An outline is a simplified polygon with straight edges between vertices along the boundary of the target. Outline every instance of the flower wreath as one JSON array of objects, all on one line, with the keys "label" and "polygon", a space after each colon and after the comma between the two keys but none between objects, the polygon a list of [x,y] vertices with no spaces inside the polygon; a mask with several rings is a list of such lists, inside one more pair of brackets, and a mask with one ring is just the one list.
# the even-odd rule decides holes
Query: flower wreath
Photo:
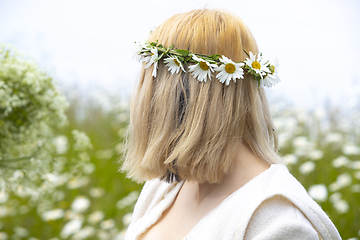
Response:
[{"label": "flower wreath", "polygon": [[206,55],[194,53],[190,51],[182,49],[174,49],[174,44],[167,48],[157,42],[159,41],[149,43],[149,40],[142,43],[136,43],[136,59],[145,63],[145,68],[147,68],[154,64],[154,68],[152,74],[155,78],[157,74],[158,61],[164,58],[164,64],[168,67],[171,74],[179,73],[180,69],[185,72],[184,65],[189,62],[194,64],[188,66],[189,70],[195,79],[201,82],[206,82],[209,77],[210,80],[214,71],[220,72],[216,76],[220,82],[228,85],[232,79],[235,83],[237,79],[243,79],[244,74],[251,74],[258,83],[258,87],[271,87],[280,82],[277,71],[279,65],[276,58],[273,64],[269,61],[264,59],[261,53],[255,55],[250,51],[243,50],[248,57],[243,62],[235,62],[223,55],[213,54],[215,55]]}]

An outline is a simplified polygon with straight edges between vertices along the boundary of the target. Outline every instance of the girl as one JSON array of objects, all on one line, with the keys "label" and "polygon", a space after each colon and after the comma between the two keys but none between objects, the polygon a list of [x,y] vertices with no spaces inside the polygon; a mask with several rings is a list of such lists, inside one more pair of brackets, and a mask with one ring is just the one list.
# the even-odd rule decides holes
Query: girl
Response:
[{"label": "girl", "polygon": [[260,55],[254,37],[241,19],[225,11],[202,9],[175,15],[166,21],[152,32],[148,41],[138,45],[138,57],[144,62],[138,83],[131,100],[130,138],[127,155],[122,167],[130,177],[140,182],[147,181],[137,202],[125,239],[158,240],[194,239],[198,240],[223,239],[340,239],[338,232],[328,217],[310,197],[301,185],[287,170],[276,151],[276,134],[270,115],[264,88],[279,83],[277,64],[268,61]]}]

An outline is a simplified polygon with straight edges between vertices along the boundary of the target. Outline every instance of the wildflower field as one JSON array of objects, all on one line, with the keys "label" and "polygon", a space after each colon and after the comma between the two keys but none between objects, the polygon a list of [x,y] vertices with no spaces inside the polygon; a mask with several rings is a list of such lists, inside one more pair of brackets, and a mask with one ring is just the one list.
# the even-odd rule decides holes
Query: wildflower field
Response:
[{"label": "wildflower field", "polygon": [[[11,47],[0,45],[0,239],[26,239],[30,240],[43,239],[123,239],[127,227],[131,218],[131,213],[142,186],[128,180],[118,170],[123,151],[129,117],[127,99],[102,95],[110,103],[105,108],[98,98],[86,97],[63,96],[69,89],[58,91],[51,76],[44,72],[31,60],[19,54]],[[342,109],[332,106],[314,110],[302,110],[287,104],[282,100],[272,100],[270,103],[275,125],[279,136],[279,151],[292,174],[298,179],[329,216],[337,227],[343,239],[360,239],[360,105]]]}]

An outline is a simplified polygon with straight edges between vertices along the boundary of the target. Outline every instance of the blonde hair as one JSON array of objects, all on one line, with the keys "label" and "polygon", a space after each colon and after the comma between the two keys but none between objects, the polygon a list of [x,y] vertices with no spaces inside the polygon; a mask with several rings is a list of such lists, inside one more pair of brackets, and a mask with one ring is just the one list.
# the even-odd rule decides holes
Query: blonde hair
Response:
[{"label": "blonde hair", "polygon": [[[231,168],[234,160],[234,154],[240,143],[248,147],[255,155],[268,164],[279,162],[279,157],[276,151],[276,135],[274,131],[265,94],[263,88],[258,88],[257,81],[246,75],[244,79],[239,79],[227,86],[216,79],[202,83],[196,80],[188,71],[172,75],[161,60],[158,65],[158,74],[156,78],[152,77],[153,65],[147,69],[142,68],[138,83],[131,100],[130,113],[130,134],[126,157],[123,163],[122,170],[127,171],[129,177],[139,182],[157,178],[165,178],[169,181],[184,179],[201,183],[218,183]],[[258,48],[254,38],[250,31],[241,19],[225,11],[217,10],[201,9],[175,15],[166,21],[152,32],[149,39],[150,42],[158,40],[162,45],[167,46],[174,44],[175,48],[188,50],[197,53],[209,55],[214,54],[221,54],[235,61],[244,61],[246,56],[242,49],[258,54]]]}]

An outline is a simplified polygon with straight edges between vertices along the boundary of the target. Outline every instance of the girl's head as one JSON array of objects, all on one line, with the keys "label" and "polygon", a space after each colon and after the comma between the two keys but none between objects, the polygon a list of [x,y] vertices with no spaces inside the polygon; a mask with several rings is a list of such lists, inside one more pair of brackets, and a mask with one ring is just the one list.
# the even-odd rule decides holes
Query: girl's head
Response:
[{"label": "girl's head", "polygon": [[[157,75],[155,79],[152,75],[154,64],[148,68],[142,68],[138,83],[131,100],[130,135],[126,158],[123,164],[123,170],[127,171],[129,176],[138,181],[143,181],[158,177],[165,178],[169,181],[183,179],[200,182],[216,183],[221,181],[224,175],[230,170],[234,160],[234,155],[239,144],[243,144],[264,162],[269,164],[279,162],[279,157],[276,152],[276,137],[270,117],[267,101],[263,88],[258,86],[258,82],[250,75],[245,75],[244,79],[240,79],[227,85],[221,83],[214,76],[211,81],[199,82],[187,71],[172,75],[162,60],[158,62]],[[195,53],[208,55],[217,54],[223,55],[237,62],[245,60],[246,56],[243,49],[254,53],[258,53],[257,45],[250,31],[241,19],[225,11],[202,9],[175,15],[167,20],[152,32],[149,38],[149,42],[157,41],[166,47],[173,45],[178,49],[186,49]]]}]

